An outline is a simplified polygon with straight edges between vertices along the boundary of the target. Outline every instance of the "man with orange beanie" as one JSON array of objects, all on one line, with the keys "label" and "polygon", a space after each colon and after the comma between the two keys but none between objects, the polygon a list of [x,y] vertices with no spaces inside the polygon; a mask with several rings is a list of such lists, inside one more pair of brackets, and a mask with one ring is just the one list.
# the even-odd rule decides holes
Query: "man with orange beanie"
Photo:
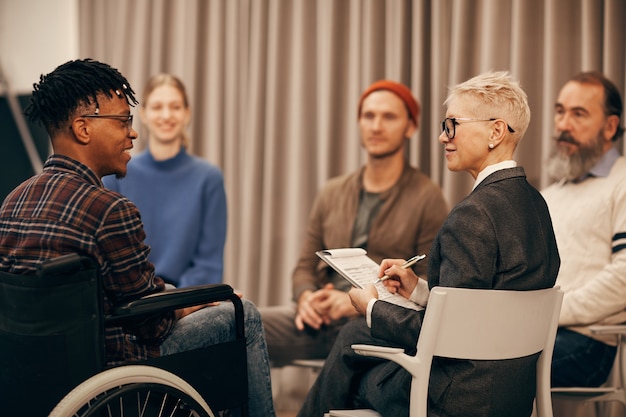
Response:
[{"label": "man with orange beanie", "polygon": [[[368,155],[366,164],[355,172],[330,179],[314,200],[299,260],[292,275],[294,304],[260,308],[265,330],[270,359],[275,366],[287,364],[295,359],[322,359],[326,357],[341,327],[350,319],[359,316],[347,294],[350,284],[331,269],[316,256],[316,251],[348,247],[361,247],[378,263],[385,258],[408,259],[417,254],[428,253],[432,242],[449,210],[441,191],[425,174],[408,164],[405,152],[406,145],[418,128],[420,107],[409,89],[404,85],[390,80],[380,80],[370,85],[362,94],[358,104],[358,121],[362,145]],[[427,262],[414,265],[415,274],[425,275]]]}]

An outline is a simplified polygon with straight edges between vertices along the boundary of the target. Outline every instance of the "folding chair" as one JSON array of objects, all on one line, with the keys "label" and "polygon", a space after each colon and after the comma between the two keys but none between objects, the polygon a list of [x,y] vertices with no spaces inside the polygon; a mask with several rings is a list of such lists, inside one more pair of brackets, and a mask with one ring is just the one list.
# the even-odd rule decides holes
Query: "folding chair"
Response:
[{"label": "folding chair", "polygon": [[[433,356],[461,359],[480,360],[504,360],[524,357],[541,352],[537,364],[536,409],[539,417],[551,417],[550,376],[552,355],[563,294],[558,288],[528,291],[485,290],[442,287],[434,287],[431,292],[417,346],[416,356],[405,355],[403,349],[365,345],[352,345],[353,349],[359,354],[389,359],[403,366],[412,376],[409,408],[411,417],[427,417],[428,389]],[[374,410],[332,410],[327,414],[332,417],[381,417]]]},{"label": "folding chair", "polygon": [[[600,387],[586,388],[588,387],[556,387],[551,390],[553,399],[558,400],[576,401],[586,403],[596,403],[596,406],[601,403],[612,402],[618,402],[624,407],[622,411],[626,411],[626,393],[625,389],[626,377],[626,325],[599,325],[590,327],[591,332],[595,334],[614,335],[617,343],[617,355],[608,381]],[[599,415],[600,410],[596,407],[596,413]]]},{"label": "folding chair", "polygon": [[[242,302],[229,285],[221,284],[171,290],[147,296],[120,306],[110,316],[104,317],[102,306],[102,288],[99,268],[92,259],[72,254],[42,263],[36,275],[17,275],[0,271],[0,414],[4,417],[20,416],[43,417],[53,410],[51,416],[97,416],[104,409],[109,416],[134,416],[175,415],[185,409],[185,416],[213,416],[218,410],[241,409],[243,415],[247,415],[247,365]],[[235,306],[236,339],[222,344],[112,368],[105,370],[104,325],[124,320],[132,316],[162,312],[207,302],[230,300]],[[133,403],[142,400],[141,411]],[[150,407],[160,408],[153,412]]]}]

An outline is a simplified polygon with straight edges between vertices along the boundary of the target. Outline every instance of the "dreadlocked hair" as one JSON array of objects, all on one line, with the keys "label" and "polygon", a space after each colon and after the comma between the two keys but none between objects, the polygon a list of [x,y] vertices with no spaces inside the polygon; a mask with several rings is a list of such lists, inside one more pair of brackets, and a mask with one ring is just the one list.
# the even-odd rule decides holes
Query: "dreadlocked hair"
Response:
[{"label": "dreadlocked hair", "polygon": [[45,127],[49,134],[64,127],[76,110],[82,106],[88,106],[95,102],[97,104],[97,94],[104,94],[113,99],[113,91],[123,95],[131,107],[138,103],[128,81],[118,70],[104,63],[88,58],[86,59],[69,61],[59,66],[52,72],[46,75],[41,75],[38,83],[33,84],[33,91],[29,103],[24,112],[31,122],[39,122]]}]

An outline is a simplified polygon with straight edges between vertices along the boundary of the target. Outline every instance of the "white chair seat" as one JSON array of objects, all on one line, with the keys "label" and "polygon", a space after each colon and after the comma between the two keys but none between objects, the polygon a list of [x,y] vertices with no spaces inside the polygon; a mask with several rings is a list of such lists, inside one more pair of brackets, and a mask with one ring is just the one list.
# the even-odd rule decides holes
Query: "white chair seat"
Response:
[{"label": "white chair seat", "polygon": [[328,416],[331,417],[383,417],[379,413],[373,410],[365,409],[360,409],[356,410],[331,410]]},{"label": "white chair seat", "polygon": [[325,360],[323,359],[297,359],[288,364],[288,365],[308,368],[318,371],[323,367]]}]

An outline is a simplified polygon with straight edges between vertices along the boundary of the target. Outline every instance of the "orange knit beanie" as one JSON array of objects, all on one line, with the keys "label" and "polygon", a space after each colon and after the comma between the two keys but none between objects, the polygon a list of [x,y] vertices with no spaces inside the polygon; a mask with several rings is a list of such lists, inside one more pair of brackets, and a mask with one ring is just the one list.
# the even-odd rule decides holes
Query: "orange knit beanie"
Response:
[{"label": "orange knit beanie", "polygon": [[409,116],[417,126],[420,110],[419,104],[413,96],[409,88],[402,84],[388,80],[379,80],[370,85],[362,94],[359,101],[358,112],[358,117],[360,117],[363,100],[373,92],[380,90],[387,90],[392,92],[398,96],[405,104],[409,114]]}]

